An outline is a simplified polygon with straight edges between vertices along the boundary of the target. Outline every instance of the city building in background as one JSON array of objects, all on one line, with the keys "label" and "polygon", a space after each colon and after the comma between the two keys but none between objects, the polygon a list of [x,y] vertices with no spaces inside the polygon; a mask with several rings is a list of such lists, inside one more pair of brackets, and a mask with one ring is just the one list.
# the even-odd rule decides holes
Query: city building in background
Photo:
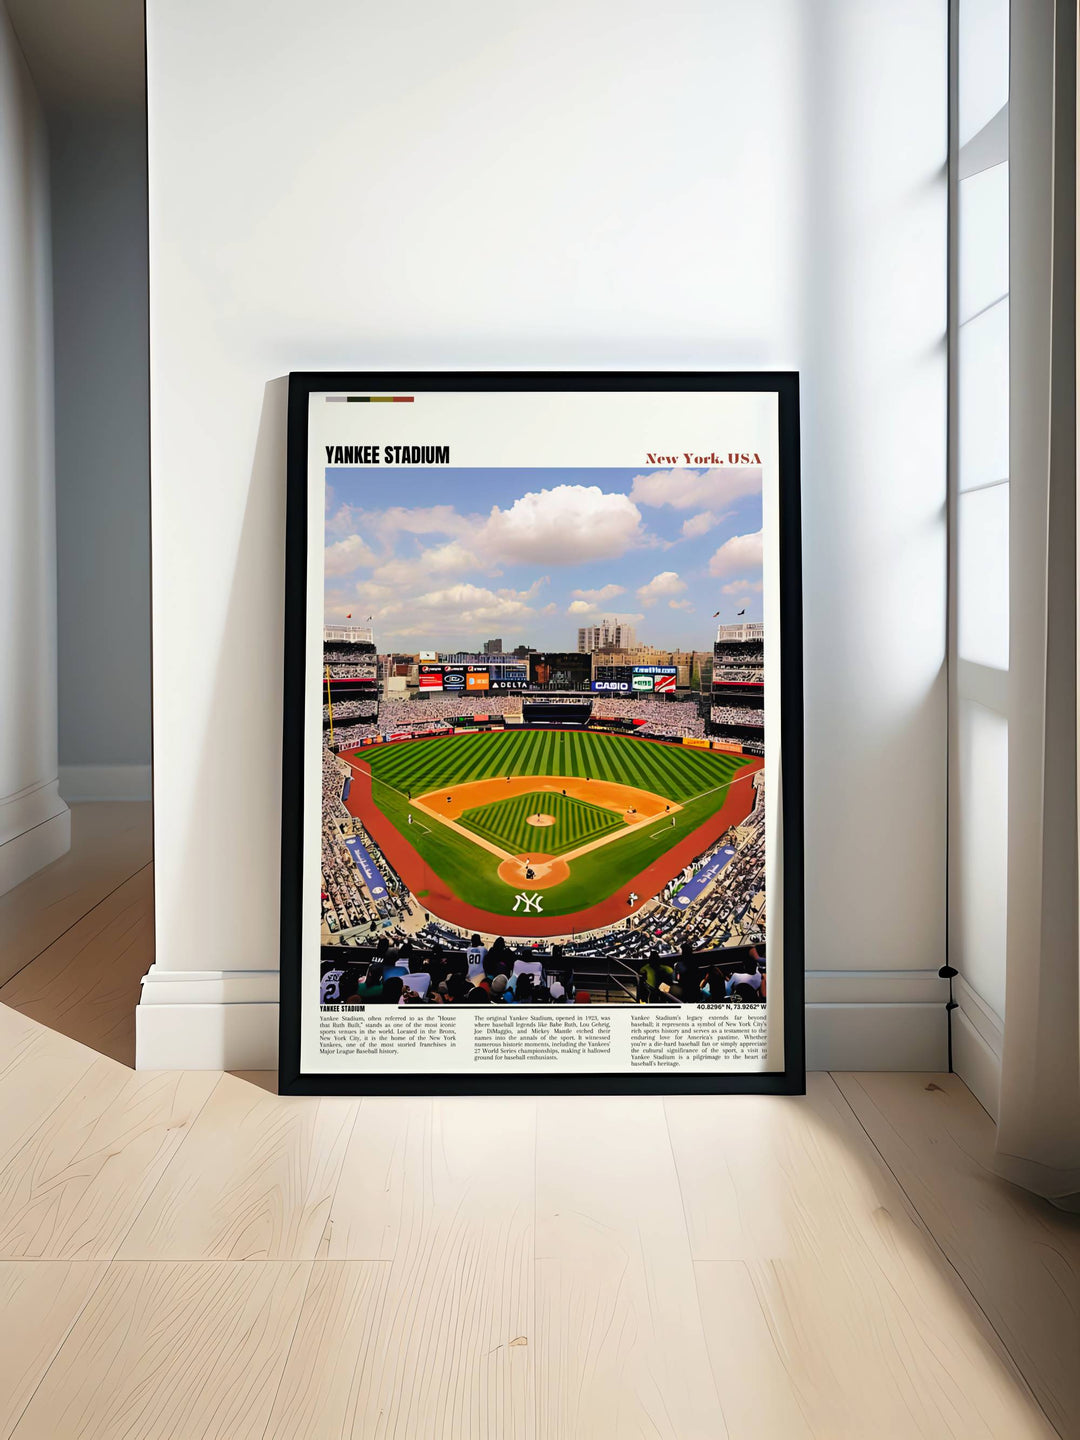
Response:
[{"label": "city building in background", "polygon": [[591,653],[600,651],[632,649],[636,642],[636,636],[634,626],[616,617],[601,619],[597,624],[579,628],[577,648],[579,653]]}]

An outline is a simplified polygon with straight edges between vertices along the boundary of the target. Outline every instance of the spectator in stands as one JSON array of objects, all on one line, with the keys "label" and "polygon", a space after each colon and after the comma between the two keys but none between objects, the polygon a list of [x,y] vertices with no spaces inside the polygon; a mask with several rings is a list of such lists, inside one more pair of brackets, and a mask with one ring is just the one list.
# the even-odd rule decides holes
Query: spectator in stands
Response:
[{"label": "spectator in stands", "polygon": [[702,969],[700,959],[695,953],[693,944],[688,941],[682,945],[680,955],[673,968],[674,983],[671,990],[682,1002],[697,1001],[701,998]]},{"label": "spectator in stands", "polygon": [[705,978],[702,988],[702,997],[714,1002],[723,1001],[727,996],[727,976],[720,964],[713,963],[709,966],[705,973]]},{"label": "spectator in stands", "polygon": [[517,976],[512,987],[516,1003],[521,1004],[529,1004],[534,1002],[534,981],[531,973],[526,972]]},{"label": "spectator in stands", "polygon": [[673,968],[663,962],[657,950],[653,948],[638,973],[637,996],[638,1002],[651,1003],[660,1002],[673,977]]},{"label": "spectator in stands", "polygon": [[727,990],[729,995],[736,992],[737,987],[744,986],[754,992],[754,998],[766,999],[765,978],[759,967],[759,960],[755,950],[751,950],[744,969],[740,969],[733,972],[728,983]]},{"label": "spectator in stands", "polygon": [[490,976],[501,973],[508,976],[513,969],[512,957],[507,948],[504,938],[500,936],[494,939],[491,946],[483,957],[483,961],[485,973]]},{"label": "spectator in stands", "polygon": [[486,953],[486,949],[483,945],[479,933],[473,933],[468,947],[465,953],[468,963],[468,968],[482,967]]},{"label": "spectator in stands", "polygon": [[373,961],[369,965],[364,981],[357,987],[356,998],[356,1003],[381,1003],[384,998],[384,965],[379,961]]},{"label": "spectator in stands", "polygon": [[424,957],[421,962],[422,967],[431,977],[431,987],[437,990],[447,978],[450,972],[450,968],[441,944],[436,943],[430,955]]},{"label": "spectator in stands", "polygon": [[507,988],[507,975],[501,972],[492,976],[490,983],[490,991],[493,1001],[503,1002]]},{"label": "spectator in stands", "polygon": [[470,987],[465,976],[459,973],[452,973],[445,982],[447,999],[452,1003],[463,1003]]}]

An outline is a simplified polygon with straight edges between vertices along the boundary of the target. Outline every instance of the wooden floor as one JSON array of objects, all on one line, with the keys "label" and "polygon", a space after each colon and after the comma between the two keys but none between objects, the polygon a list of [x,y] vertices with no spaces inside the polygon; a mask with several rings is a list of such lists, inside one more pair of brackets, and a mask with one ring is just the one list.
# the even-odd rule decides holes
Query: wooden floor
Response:
[{"label": "wooden floor", "polygon": [[992,1122],[954,1076],[812,1074],[806,1098],[281,1100],[270,1076],[133,1072],[131,1040],[138,979],[152,959],[148,830],[140,806],[77,809],[74,853],[0,901],[0,1137],[0,1437],[34,1440],[248,1440],[520,1440],[813,1440],[1080,1436],[1080,1223],[998,1180],[991,1173]]}]

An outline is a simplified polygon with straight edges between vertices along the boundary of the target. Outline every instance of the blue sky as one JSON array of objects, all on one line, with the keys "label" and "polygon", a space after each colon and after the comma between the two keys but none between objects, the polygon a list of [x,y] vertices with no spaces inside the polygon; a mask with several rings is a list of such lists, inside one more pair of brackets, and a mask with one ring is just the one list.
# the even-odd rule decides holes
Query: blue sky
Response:
[{"label": "blue sky", "polygon": [[698,470],[379,468],[327,467],[325,614],[328,623],[371,620],[379,650],[474,649],[499,635],[508,649],[523,643],[542,649],[574,650],[579,626],[617,615],[633,622],[639,642],[665,648],[710,649],[717,624],[733,620],[744,606],[747,619],[761,619],[761,469],[748,466]]}]

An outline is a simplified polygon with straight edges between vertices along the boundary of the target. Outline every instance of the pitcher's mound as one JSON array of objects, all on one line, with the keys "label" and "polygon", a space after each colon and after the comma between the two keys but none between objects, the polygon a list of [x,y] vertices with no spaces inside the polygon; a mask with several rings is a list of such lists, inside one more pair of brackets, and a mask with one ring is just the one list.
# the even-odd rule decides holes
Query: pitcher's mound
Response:
[{"label": "pitcher's mound", "polygon": [[541,827],[546,827],[556,824],[556,818],[550,814],[542,813],[535,813],[527,817],[526,823],[532,826]]},{"label": "pitcher's mound", "polygon": [[[532,890],[549,888],[564,881],[570,875],[570,868],[567,862],[561,858],[534,854],[530,856],[517,856],[503,861],[498,868],[498,876],[505,883],[517,889]],[[532,874],[526,875],[527,868]]]}]

